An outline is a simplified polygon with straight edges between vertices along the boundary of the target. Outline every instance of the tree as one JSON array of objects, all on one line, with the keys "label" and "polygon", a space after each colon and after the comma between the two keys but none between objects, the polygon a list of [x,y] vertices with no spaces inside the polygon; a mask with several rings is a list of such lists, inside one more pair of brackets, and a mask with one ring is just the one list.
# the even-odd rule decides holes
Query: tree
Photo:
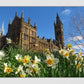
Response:
[{"label": "tree", "polygon": [[71,41],[75,46],[72,47],[76,49],[76,50],[80,50],[79,49],[83,51],[84,51],[84,16],[83,18],[82,14],[78,13],[74,16],[73,15],[70,21],[72,22],[70,22],[71,28],[69,33],[70,37],[69,41]]}]

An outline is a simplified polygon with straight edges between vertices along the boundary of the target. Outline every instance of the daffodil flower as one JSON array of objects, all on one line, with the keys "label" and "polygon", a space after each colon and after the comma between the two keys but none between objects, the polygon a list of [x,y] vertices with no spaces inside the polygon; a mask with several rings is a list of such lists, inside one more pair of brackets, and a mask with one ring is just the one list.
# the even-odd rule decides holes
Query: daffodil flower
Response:
[{"label": "daffodil flower", "polygon": [[62,55],[64,55],[65,50],[64,49],[60,49],[62,50],[59,50],[59,53]]},{"label": "daffodil flower", "polygon": [[6,72],[7,67],[7,63],[4,63],[4,72]]},{"label": "daffodil flower", "polygon": [[24,56],[23,63],[29,63],[31,58],[29,55],[25,55],[27,56]]},{"label": "daffodil flower", "polygon": [[82,52],[80,50],[79,55],[80,56],[82,56]]},{"label": "daffodil flower", "polygon": [[22,65],[18,65],[20,66],[18,67],[16,72],[14,73],[17,74],[21,71],[23,71],[23,66]]},{"label": "daffodil flower", "polygon": [[34,65],[32,65],[33,71],[33,73],[40,75],[40,67],[39,69],[38,64]]},{"label": "daffodil flower", "polygon": [[6,38],[7,43],[10,44],[12,41],[10,38]]},{"label": "daffodil flower", "polygon": [[57,63],[58,65],[59,59],[55,58],[54,58],[53,54],[52,56],[47,56],[47,59],[44,61],[46,62],[48,67],[50,67],[55,68],[56,66]]},{"label": "daffodil flower", "polygon": [[22,60],[22,55],[18,54],[15,56],[16,60],[18,60],[20,63]]},{"label": "daffodil flower", "polygon": [[8,67],[7,63],[4,63],[4,73],[11,74],[9,73],[13,72],[13,69],[10,67]]},{"label": "daffodil flower", "polygon": [[67,47],[70,48],[72,48],[72,44],[69,43]]},{"label": "daffodil flower", "polygon": [[2,57],[6,56],[5,55],[4,51],[1,50],[0,53],[0,59],[1,61]]},{"label": "daffodil flower", "polygon": [[21,79],[22,78],[26,76],[26,74],[23,70],[20,74]]},{"label": "daffodil flower", "polygon": [[70,52],[66,51],[65,50],[64,57],[68,59],[69,57],[69,53]]},{"label": "daffodil flower", "polygon": [[34,64],[40,63],[41,60],[37,58],[39,57],[35,56],[35,60],[34,58],[33,63]]}]

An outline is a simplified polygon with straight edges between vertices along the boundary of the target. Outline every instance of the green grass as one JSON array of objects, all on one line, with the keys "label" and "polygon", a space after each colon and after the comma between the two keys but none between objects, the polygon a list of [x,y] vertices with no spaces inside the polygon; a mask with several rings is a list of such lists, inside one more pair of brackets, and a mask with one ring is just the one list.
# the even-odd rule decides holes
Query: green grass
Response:
[{"label": "green grass", "polygon": [[[78,72],[80,71],[76,69],[76,65],[74,63],[74,59],[76,58],[72,57],[71,59],[73,60],[68,61],[67,59],[63,58],[63,56],[59,54],[59,53],[58,51],[54,52],[53,51],[54,57],[59,59],[59,63],[57,64],[55,69],[51,69],[53,68],[47,66],[47,64],[43,61],[47,58],[46,57],[43,53],[39,52],[29,51],[31,50],[26,51],[22,50],[21,47],[18,46],[16,47],[12,45],[9,45],[9,47],[5,46],[1,49],[5,52],[5,57],[2,58],[2,60],[0,60],[0,77],[19,77],[20,74],[18,74],[16,75],[15,73],[19,65],[23,65],[23,64],[17,61],[15,57],[17,54],[21,54],[24,58],[25,55],[29,55],[31,56],[31,60],[32,62],[35,56],[37,56],[40,60],[41,58],[41,62],[39,65],[38,63],[40,70],[39,69],[40,75],[32,73],[32,76],[26,73],[26,77],[84,77],[84,69],[82,66],[82,72]],[[3,63],[8,63],[9,65],[13,70],[14,71],[9,74],[4,73],[4,67]],[[26,70],[25,66],[24,68],[24,72]],[[73,65],[70,64],[73,63]]]}]

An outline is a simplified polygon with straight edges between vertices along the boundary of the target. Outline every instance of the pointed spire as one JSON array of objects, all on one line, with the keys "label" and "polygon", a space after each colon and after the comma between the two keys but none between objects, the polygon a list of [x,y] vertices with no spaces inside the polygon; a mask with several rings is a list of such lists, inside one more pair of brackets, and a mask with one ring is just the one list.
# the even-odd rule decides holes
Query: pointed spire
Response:
[{"label": "pointed spire", "polygon": [[29,16],[28,22],[31,26],[31,20]]},{"label": "pointed spire", "polygon": [[3,36],[4,34],[4,21],[2,24],[2,29],[1,27],[2,33]]},{"label": "pointed spire", "polygon": [[10,25],[11,23],[11,17],[9,23]]},{"label": "pointed spire", "polygon": [[55,24],[55,19],[54,21],[54,26]]},{"label": "pointed spire", "polygon": [[57,17],[59,18],[58,11],[57,13]]},{"label": "pointed spire", "polygon": [[24,18],[24,15],[22,10],[22,14],[21,18]]},{"label": "pointed spire", "polygon": [[57,19],[56,24],[62,24],[62,23],[58,14],[57,12]]},{"label": "pointed spire", "polygon": [[37,27],[36,22],[35,20],[35,24],[34,25],[36,29]]},{"label": "pointed spire", "polygon": [[17,16],[17,12],[16,11],[15,16]]}]

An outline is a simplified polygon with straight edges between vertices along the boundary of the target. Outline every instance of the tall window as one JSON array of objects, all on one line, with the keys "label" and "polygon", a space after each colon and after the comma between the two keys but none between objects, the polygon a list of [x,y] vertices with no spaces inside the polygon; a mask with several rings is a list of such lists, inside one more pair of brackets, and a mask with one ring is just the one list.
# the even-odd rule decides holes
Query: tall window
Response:
[{"label": "tall window", "polygon": [[28,35],[25,35],[24,33],[24,40],[28,40]]},{"label": "tall window", "polygon": [[28,32],[28,28],[25,28],[25,32]]},{"label": "tall window", "polygon": [[34,35],[34,32],[32,30],[32,35]]},{"label": "tall window", "polygon": [[53,48],[53,45],[51,43],[51,48]]},{"label": "tall window", "polygon": [[32,42],[36,41],[34,40],[36,39],[32,38]]},{"label": "tall window", "polygon": [[23,48],[24,46],[24,49],[26,49],[28,48],[28,45],[24,44]]}]

